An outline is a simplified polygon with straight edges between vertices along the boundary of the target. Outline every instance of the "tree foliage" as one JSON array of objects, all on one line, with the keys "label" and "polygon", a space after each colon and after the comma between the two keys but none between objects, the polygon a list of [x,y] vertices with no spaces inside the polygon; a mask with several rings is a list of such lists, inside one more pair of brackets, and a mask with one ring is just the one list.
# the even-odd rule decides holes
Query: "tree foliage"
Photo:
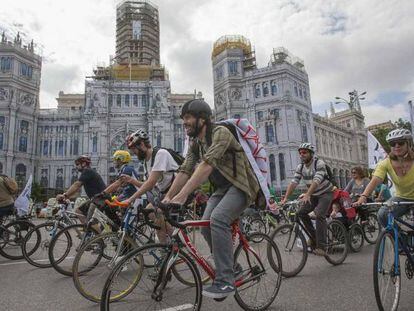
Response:
[{"label": "tree foliage", "polygon": [[[386,138],[387,134],[393,129],[378,129],[374,134],[373,132],[374,135],[387,153],[391,152],[390,151],[390,147],[388,143],[386,142]],[[398,128],[404,128],[409,130],[412,131],[411,123],[408,121],[401,118],[400,118],[392,124],[395,126],[393,127]]]}]

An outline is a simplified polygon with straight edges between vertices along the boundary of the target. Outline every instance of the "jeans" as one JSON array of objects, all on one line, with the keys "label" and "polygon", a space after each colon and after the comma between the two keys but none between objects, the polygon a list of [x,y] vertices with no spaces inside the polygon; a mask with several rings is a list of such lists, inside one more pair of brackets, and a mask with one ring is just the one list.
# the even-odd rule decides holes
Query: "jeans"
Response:
[{"label": "jeans", "polygon": [[[298,212],[298,216],[301,218],[304,225],[308,232],[310,233],[313,240],[316,241],[316,248],[325,249],[326,242],[327,228],[327,224],[326,219],[333,197],[333,192],[327,192],[316,197],[311,195],[311,203],[306,203]],[[314,211],[316,218],[316,233],[310,218],[308,214],[312,211]]]},{"label": "jeans", "polygon": [[[384,228],[387,226],[388,218],[388,208],[387,206],[383,206],[378,210],[377,217],[378,215],[378,220],[381,226]],[[400,217],[408,213],[410,209],[412,206],[408,206],[407,205],[403,206],[397,206],[393,208],[393,213],[394,217]],[[412,201],[414,207],[414,200],[411,200],[406,199],[398,197],[393,197],[388,200],[388,201],[395,202],[399,201],[404,202],[410,202]]]},{"label": "jeans", "polygon": [[203,227],[201,231],[213,254],[216,270],[215,283],[224,284],[229,284],[234,285],[234,277],[233,268],[234,264],[233,247],[232,232],[231,225],[248,206],[247,195],[236,187],[232,186],[228,188],[220,188],[214,192],[208,201],[202,220],[210,220],[210,227]]}]

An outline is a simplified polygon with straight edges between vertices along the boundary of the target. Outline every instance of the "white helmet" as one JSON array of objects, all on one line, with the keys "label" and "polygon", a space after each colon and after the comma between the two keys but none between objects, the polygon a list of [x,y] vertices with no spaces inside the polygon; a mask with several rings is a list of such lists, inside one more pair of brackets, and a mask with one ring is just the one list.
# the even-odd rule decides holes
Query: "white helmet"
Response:
[{"label": "white helmet", "polygon": [[386,139],[387,142],[389,143],[393,141],[401,140],[405,140],[412,141],[412,135],[410,131],[409,130],[400,128],[401,129],[397,129],[393,130],[387,134]]},{"label": "white helmet", "polygon": [[298,148],[298,151],[302,149],[304,149],[308,150],[312,153],[316,152],[315,151],[315,147],[311,144],[306,142],[301,144],[300,144]]},{"label": "white helmet", "polygon": [[126,144],[129,149],[142,141],[147,142],[149,142],[149,137],[146,131],[141,129],[139,129],[126,137]]}]

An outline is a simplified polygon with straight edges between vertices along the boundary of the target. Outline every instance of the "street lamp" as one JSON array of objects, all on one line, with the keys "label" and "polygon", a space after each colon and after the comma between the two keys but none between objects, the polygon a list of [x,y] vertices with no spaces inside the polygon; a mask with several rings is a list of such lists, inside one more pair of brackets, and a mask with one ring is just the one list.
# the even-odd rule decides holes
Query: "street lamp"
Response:
[{"label": "street lamp", "polygon": [[335,104],[344,103],[346,103],[349,107],[351,110],[356,108],[360,111],[361,109],[360,104],[360,100],[365,100],[365,97],[363,97],[367,92],[365,91],[360,94],[359,95],[357,90],[352,90],[354,91],[349,92],[349,100],[347,100],[341,97],[336,96],[335,99],[340,101],[336,101]]}]

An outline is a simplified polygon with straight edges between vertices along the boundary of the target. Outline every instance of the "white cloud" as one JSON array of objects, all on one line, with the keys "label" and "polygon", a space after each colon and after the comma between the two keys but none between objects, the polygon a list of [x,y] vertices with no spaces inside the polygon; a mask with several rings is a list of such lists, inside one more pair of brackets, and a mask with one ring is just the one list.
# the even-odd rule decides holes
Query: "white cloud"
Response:
[{"label": "white cloud", "polygon": [[387,107],[376,105],[362,106],[362,111],[365,117],[365,122],[367,126],[379,123],[390,121],[396,121],[400,118],[407,120],[409,120],[408,105],[403,103],[400,103]]},{"label": "white cloud", "polygon": [[[305,67],[309,75],[312,101],[315,107],[333,100],[335,96],[345,96],[351,90],[367,91],[367,106],[364,110],[367,120],[382,119],[381,115],[404,114],[404,103],[398,103],[382,108],[382,114],[376,113],[374,100],[383,92],[408,92],[412,98],[414,94],[414,76],[411,71],[414,66],[412,54],[414,50],[414,2],[410,0],[325,1],[321,0],[263,0],[259,1],[237,0],[193,0],[159,0],[154,2],[158,5],[160,14],[161,46],[161,61],[169,71],[173,92],[192,92],[195,88],[203,92],[212,105],[211,49],[215,40],[226,34],[241,34],[249,38],[255,48],[259,67],[266,66],[273,47],[283,46],[305,61]],[[48,62],[68,68],[78,67],[79,82],[72,81],[68,90],[63,78],[55,87],[56,97],[59,90],[83,92],[84,78],[98,62],[108,62],[109,56],[115,52],[115,1],[89,0],[55,1],[3,0],[2,8],[8,8],[0,13],[0,26],[23,30],[29,38],[33,38],[43,46],[43,53]],[[56,77],[59,73],[57,69],[52,75],[42,74],[42,86],[50,86],[48,79],[59,81]],[[47,100],[42,95],[41,104]],[[16,22],[24,25],[16,27]],[[49,88],[47,94],[54,90]]]}]

